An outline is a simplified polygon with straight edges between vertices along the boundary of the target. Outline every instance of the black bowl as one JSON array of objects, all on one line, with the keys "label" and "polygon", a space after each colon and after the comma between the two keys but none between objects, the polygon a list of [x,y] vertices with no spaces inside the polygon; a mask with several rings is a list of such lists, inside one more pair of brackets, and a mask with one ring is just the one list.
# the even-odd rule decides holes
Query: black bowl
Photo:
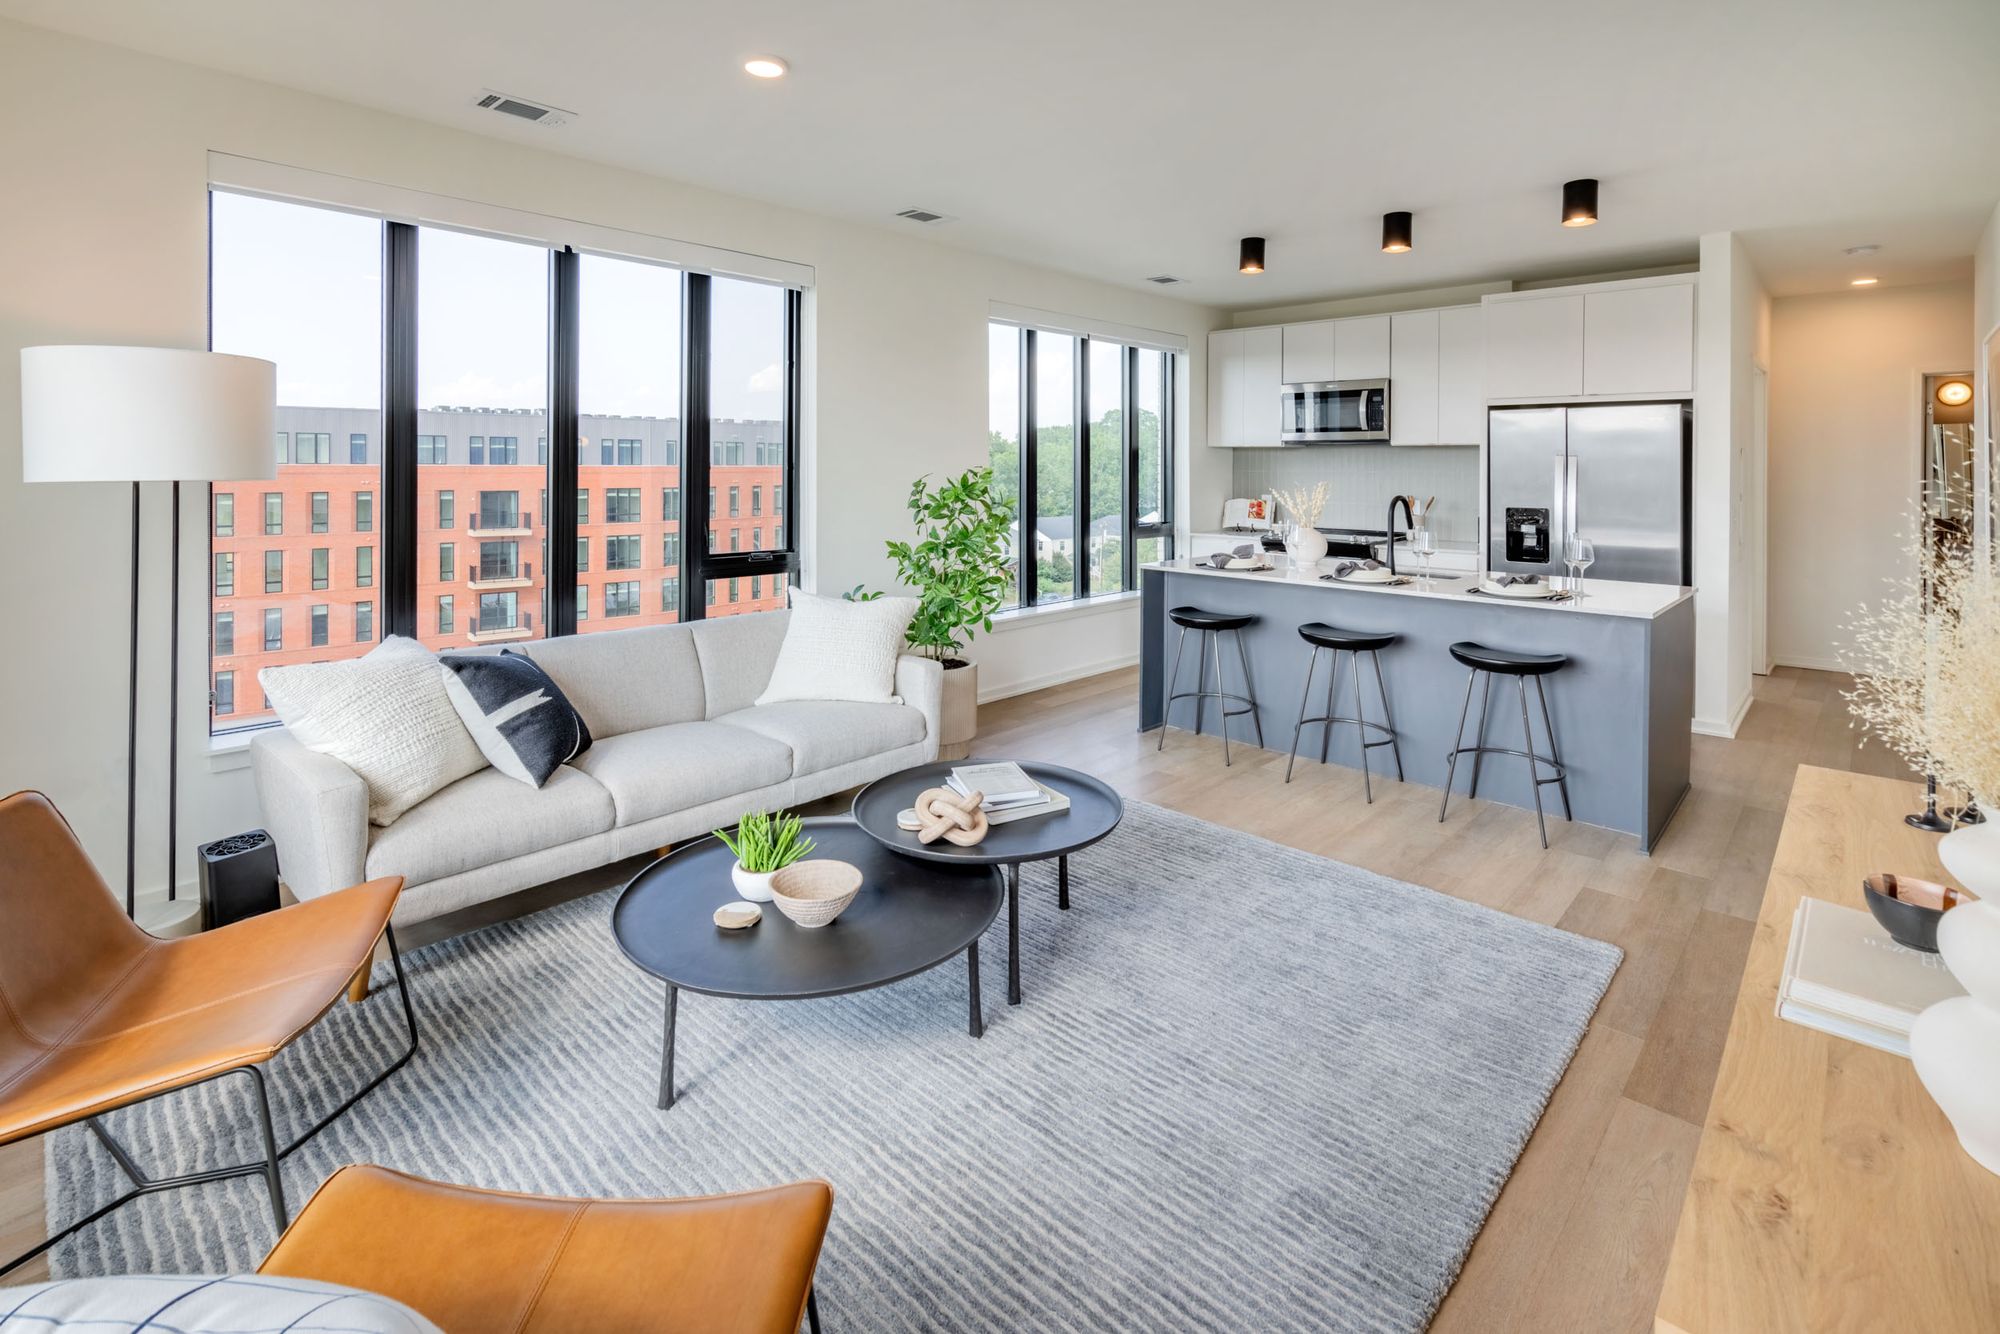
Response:
[{"label": "black bowl", "polygon": [[1938,952],[1937,932],[1944,910],[1930,908],[1889,895],[1878,888],[1878,883],[1887,880],[1893,884],[1897,877],[1882,874],[1865,878],[1863,882],[1864,893],[1872,915],[1896,942],[1912,949],[1932,953]]}]

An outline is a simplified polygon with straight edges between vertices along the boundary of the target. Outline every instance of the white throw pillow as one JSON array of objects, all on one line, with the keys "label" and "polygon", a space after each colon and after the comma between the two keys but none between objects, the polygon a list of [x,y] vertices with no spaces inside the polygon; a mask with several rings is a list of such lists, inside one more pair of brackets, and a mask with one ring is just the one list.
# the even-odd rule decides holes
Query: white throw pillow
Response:
[{"label": "white throw pillow", "polygon": [[248,1274],[223,1277],[160,1275],[115,1276],[65,1280],[5,1289],[0,1299],[0,1334],[71,1330],[81,1334],[136,1331],[145,1334],[208,1334],[212,1331],[340,1330],[340,1334],[441,1334],[436,1325],[408,1306],[379,1295],[334,1284],[293,1277]]},{"label": "white throw pillow", "polygon": [[792,588],[790,620],[768,686],[756,701],[758,705],[797,700],[893,702],[896,659],[903,650],[907,629],[919,607],[917,598],[889,597],[860,602],[808,594]]},{"label": "white throw pillow", "polygon": [[370,822],[385,826],[440,789],[487,766],[487,762],[447,696],[437,655],[412,639],[392,635],[363,657],[343,661],[264,668],[257,677],[269,702],[292,735],[306,748],[340,759],[368,785]]}]

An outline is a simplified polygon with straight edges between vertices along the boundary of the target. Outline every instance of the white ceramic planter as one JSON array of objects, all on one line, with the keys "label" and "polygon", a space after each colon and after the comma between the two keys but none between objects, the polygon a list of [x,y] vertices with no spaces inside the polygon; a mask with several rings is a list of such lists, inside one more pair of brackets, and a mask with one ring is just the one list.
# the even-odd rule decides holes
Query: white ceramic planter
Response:
[{"label": "white ceramic planter", "polygon": [[1969,994],[1933,1005],[1917,1018],[1911,1033],[1912,1062],[1927,1091],[1949,1118],[1964,1150],[1985,1169],[2000,1175],[2000,822],[1990,822],[1955,831],[1940,840],[1940,857],[1955,879],[1982,898],[1946,911],[1937,931],[1940,956]]},{"label": "white ceramic planter", "polygon": [[760,903],[771,902],[774,897],[770,886],[771,878],[777,872],[759,873],[748,872],[739,862],[733,864],[731,873],[734,886],[742,899]]},{"label": "white ceramic planter", "polygon": [[1287,553],[1295,565],[1302,568],[1314,565],[1328,553],[1328,542],[1326,537],[1315,528],[1300,525],[1294,529],[1286,544]]},{"label": "white ceramic planter", "polygon": [[978,675],[976,663],[968,662],[962,666],[946,668],[942,674],[942,685],[939,759],[962,759],[970,755],[972,742],[977,730]]}]

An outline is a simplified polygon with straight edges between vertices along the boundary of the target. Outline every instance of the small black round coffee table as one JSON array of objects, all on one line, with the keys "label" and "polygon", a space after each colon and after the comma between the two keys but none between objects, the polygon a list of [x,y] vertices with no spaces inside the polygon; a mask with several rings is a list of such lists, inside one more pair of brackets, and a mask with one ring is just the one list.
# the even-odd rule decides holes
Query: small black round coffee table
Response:
[{"label": "small black round coffee table", "polygon": [[741,930],[724,930],[713,923],[713,910],[739,898],[730,878],[734,855],[712,835],[676,850],[637,873],[613,907],[612,934],[629,961],[667,984],[659,1107],[668,1109],[675,1102],[674,1061],[678,993],[683,990],[736,999],[791,1000],[831,996],[883,986],[931,969],[963,951],[968,962],[969,1032],[975,1039],[984,1033],[979,988],[978,939],[997,917],[1004,895],[1001,875],[989,865],[923,863],[893,855],[842,816],[806,819],[804,832],[816,842],[811,857],[847,861],[863,871],[863,883],[853,903],[830,925],[812,930],[795,925],[773,904],[764,904],[761,922]]},{"label": "small black round coffee table", "polygon": [[971,759],[931,763],[882,778],[864,787],[853,800],[852,817],[859,828],[896,853],[937,865],[1007,867],[1008,877],[1009,941],[1009,1004],[1020,1004],[1019,931],[1019,867],[1024,861],[1058,860],[1058,908],[1069,910],[1069,856],[1109,836],[1123,817],[1122,799],[1108,784],[1090,775],[1052,764],[1020,761],[1021,768],[1037,782],[1061,792],[1071,801],[1067,810],[990,826],[986,839],[973,847],[960,847],[943,840],[924,846],[915,833],[900,829],[896,818],[927,788],[944,787],[952,769],[997,761]]}]

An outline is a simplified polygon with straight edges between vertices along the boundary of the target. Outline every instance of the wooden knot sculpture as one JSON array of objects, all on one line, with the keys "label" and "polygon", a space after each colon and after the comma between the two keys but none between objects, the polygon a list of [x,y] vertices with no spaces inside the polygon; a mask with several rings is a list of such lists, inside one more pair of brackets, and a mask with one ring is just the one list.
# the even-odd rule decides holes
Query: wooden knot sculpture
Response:
[{"label": "wooden knot sculpture", "polygon": [[915,801],[914,808],[919,822],[918,839],[921,844],[928,845],[942,839],[956,846],[969,847],[979,844],[986,836],[990,826],[986,815],[980,808],[984,794],[978,791],[962,796],[947,788],[939,787],[925,790]]}]

